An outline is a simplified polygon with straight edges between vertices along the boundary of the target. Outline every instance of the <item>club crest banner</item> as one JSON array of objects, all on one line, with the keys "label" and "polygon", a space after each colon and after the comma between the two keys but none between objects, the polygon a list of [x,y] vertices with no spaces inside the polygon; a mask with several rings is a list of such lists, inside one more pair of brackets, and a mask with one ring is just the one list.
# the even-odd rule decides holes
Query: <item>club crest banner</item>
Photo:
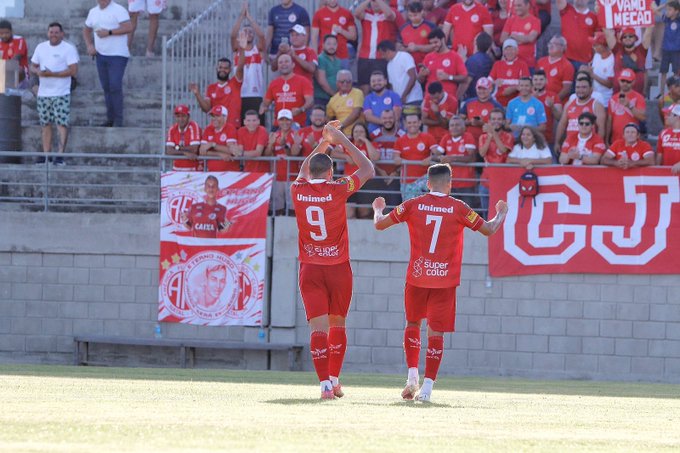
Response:
[{"label": "club crest banner", "polygon": [[680,274],[680,177],[670,174],[669,168],[644,168],[625,171],[613,168],[561,167],[537,168],[539,192],[535,199],[526,198],[523,204],[519,189],[519,180],[524,168],[489,167],[490,191],[490,216],[495,215],[494,205],[500,198],[507,201],[509,210],[503,227],[489,239],[489,274],[496,277],[518,275],[561,273],[638,274]]},{"label": "club crest banner", "polygon": [[238,325],[261,326],[264,293],[266,225],[273,176],[269,174],[240,172],[167,172],[162,175],[161,182],[159,305],[158,321],[203,325]]}]

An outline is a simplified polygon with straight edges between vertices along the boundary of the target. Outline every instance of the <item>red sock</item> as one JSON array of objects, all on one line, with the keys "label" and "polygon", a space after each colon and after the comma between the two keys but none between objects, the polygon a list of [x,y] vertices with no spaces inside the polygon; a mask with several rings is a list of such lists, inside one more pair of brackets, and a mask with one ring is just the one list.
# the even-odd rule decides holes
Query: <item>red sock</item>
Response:
[{"label": "red sock", "polygon": [[330,376],[339,377],[342,367],[347,344],[347,339],[345,327],[339,326],[333,326],[335,327],[330,327],[328,339],[329,351],[329,372]]},{"label": "red sock", "polygon": [[409,368],[418,368],[419,356],[421,347],[420,334],[420,327],[406,327],[404,334],[404,348],[407,366]]},{"label": "red sock", "polygon": [[314,367],[318,376],[320,382],[325,380],[329,380],[328,337],[328,333],[321,331],[312,331],[310,338],[310,350]]},{"label": "red sock", "polygon": [[429,378],[435,381],[443,354],[443,336],[429,336],[428,340],[425,370],[425,378]]}]

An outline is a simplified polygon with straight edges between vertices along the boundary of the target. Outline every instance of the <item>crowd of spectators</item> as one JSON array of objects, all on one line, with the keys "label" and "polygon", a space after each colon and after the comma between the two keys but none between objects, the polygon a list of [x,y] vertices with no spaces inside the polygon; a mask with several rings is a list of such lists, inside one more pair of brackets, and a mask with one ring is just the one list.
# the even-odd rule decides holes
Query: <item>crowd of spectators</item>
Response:
[{"label": "crowd of spectators", "polygon": [[[231,32],[232,56],[217,60],[217,82],[203,88],[192,82],[187,88],[196,96],[196,107],[210,114],[211,120],[203,131],[190,119],[191,105],[175,105],[175,123],[168,133],[167,154],[176,155],[175,170],[202,169],[201,156],[218,157],[207,164],[209,170],[264,170],[270,163],[243,160],[263,156],[281,157],[270,170],[276,172],[275,200],[282,201],[288,196],[287,184],[297,172],[295,158],[307,156],[319,141],[323,122],[333,119],[341,121],[342,130],[377,166],[377,177],[364,190],[385,196],[392,206],[425,190],[423,175],[431,162],[449,162],[453,165],[455,193],[476,208],[487,208],[488,182],[478,163],[522,165],[527,168],[545,164],[616,166],[623,169],[648,165],[671,165],[673,173],[680,173],[680,131],[677,127],[680,106],[680,2],[672,0],[654,7],[660,27],[607,29],[600,22],[603,15],[589,8],[589,0],[483,0],[357,0],[347,9],[336,0],[322,0],[315,11],[307,11],[292,0],[280,0],[270,9],[266,29],[254,19],[245,1]],[[96,54],[100,78],[108,69],[110,86],[120,64],[115,57],[100,59],[102,44],[119,34],[123,38],[131,32],[123,19],[118,28],[98,28],[90,16],[98,14],[93,7],[84,31],[89,53]],[[664,128],[655,151],[647,142],[647,102],[656,102]],[[548,38],[546,55],[536,45],[549,24],[556,6],[561,22],[558,33]],[[5,58],[21,58],[7,50],[21,47],[4,28],[0,23],[0,54]],[[657,58],[662,76],[659,97],[651,101],[648,72]],[[333,151],[338,172],[350,172],[354,164],[340,148]],[[107,96],[110,123],[119,124],[116,87]],[[370,200],[358,195],[355,201],[361,206]],[[371,214],[367,209],[353,209],[360,216]],[[264,81],[268,68],[273,75],[268,85]]]}]

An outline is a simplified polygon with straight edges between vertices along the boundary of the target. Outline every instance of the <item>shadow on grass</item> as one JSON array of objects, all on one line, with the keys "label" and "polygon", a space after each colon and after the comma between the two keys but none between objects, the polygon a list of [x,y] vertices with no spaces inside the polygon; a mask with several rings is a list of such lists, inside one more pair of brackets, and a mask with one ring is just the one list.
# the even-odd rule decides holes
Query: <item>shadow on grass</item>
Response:
[{"label": "shadow on grass", "polygon": [[[316,382],[312,372],[205,369],[89,367],[81,367],[54,365],[0,365],[0,376],[22,376],[79,379],[108,379],[164,381],[181,381],[286,385],[309,385]],[[669,384],[571,380],[532,380],[509,377],[444,377],[437,379],[437,390],[468,392],[565,395],[680,399],[680,385]],[[362,374],[352,373],[342,375],[343,387],[350,386],[400,389],[403,383],[403,375],[385,374]],[[276,400],[277,401],[289,401],[294,405],[298,400]],[[299,400],[304,403],[313,403],[313,400]]]}]

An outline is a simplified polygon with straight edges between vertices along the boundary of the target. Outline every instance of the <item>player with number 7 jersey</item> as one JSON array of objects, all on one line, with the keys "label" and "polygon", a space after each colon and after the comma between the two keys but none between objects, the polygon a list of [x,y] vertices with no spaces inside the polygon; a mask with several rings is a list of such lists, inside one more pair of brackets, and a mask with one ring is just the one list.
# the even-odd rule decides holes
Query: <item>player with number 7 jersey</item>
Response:
[{"label": "player with number 7 jersey", "polygon": [[[346,214],[346,200],[359,189],[364,183],[375,175],[373,164],[339,129],[340,121],[332,121],[324,127],[321,141],[303,163],[298,177],[290,188],[298,226],[299,258],[300,263],[299,284],[302,299],[311,331],[310,340],[310,350],[314,367],[320,382],[322,399],[333,399],[344,395],[339,382],[347,341],[345,329],[345,323],[352,295],[352,272],[349,261],[349,249]],[[334,182],[332,160],[326,153],[332,145],[340,145],[358,165],[357,171]]]},{"label": "player with number 7 jersey", "polygon": [[[448,195],[451,189],[451,167],[447,164],[436,164],[428,168],[428,187],[430,192],[402,203],[387,215],[383,214],[386,202],[381,196],[373,202],[375,229],[382,230],[399,223],[407,223],[409,232],[411,251],[405,286],[405,302],[406,326],[404,334],[404,347],[408,369],[407,385],[402,392],[402,398],[429,402],[443,354],[443,332],[453,332],[455,324],[456,288],[459,284],[463,249],[464,229],[469,228],[488,236],[496,232],[500,227],[507,213],[507,204],[501,200],[496,205],[497,215],[488,223],[465,203]],[[425,379],[418,395],[419,386],[418,363],[421,345],[420,336],[420,326],[422,319],[427,319],[428,337],[425,370]]]}]

